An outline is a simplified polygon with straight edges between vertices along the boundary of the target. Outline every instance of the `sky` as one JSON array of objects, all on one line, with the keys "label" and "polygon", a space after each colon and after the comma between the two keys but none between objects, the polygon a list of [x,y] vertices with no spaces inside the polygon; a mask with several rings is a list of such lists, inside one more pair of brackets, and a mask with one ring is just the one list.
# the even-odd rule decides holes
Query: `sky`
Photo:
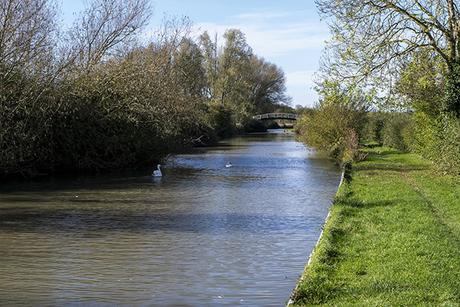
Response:
[{"label": "sky", "polygon": [[[318,98],[314,88],[314,74],[318,71],[321,54],[330,35],[326,23],[321,21],[313,0],[151,0],[153,9],[153,15],[150,23],[144,31],[151,34],[161,23],[165,15],[170,16],[187,16],[192,20],[197,32],[207,30],[210,34],[217,32],[220,36],[229,28],[239,28],[246,34],[247,42],[253,49],[254,53],[281,67],[286,74],[288,94],[293,98],[292,105],[314,106]],[[62,18],[65,24],[71,24],[76,15],[83,9],[88,0],[61,0]]]}]

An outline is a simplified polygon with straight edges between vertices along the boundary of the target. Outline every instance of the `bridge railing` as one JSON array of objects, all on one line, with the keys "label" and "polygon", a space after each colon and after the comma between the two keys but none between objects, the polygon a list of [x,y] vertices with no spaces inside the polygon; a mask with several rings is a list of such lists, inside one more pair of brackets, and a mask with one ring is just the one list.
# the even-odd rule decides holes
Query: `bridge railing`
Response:
[{"label": "bridge railing", "polygon": [[287,119],[296,120],[298,117],[298,115],[293,113],[268,113],[266,114],[261,114],[253,116],[253,119],[257,120],[270,119]]}]

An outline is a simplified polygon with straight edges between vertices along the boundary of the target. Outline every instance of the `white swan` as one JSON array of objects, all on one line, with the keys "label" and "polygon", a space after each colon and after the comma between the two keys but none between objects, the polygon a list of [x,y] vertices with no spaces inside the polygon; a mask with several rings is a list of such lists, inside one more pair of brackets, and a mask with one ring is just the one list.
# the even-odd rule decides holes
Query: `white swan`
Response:
[{"label": "white swan", "polygon": [[162,177],[163,175],[161,169],[160,170],[161,165],[159,163],[157,166],[157,169],[153,171],[152,176],[155,177]]},{"label": "white swan", "polygon": [[224,166],[227,168],[229,168],[233,166],[231,162],[229,162]]}]

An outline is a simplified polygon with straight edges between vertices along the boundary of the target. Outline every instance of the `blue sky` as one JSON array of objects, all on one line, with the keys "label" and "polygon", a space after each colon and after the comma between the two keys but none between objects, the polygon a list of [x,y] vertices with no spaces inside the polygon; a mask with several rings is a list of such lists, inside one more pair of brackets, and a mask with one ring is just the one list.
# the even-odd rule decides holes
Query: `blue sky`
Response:
[{"label": "blue sky", "polygon": [[[154,11],[151,22],[145,32],[152,32],[161,22],[165,14],[176,16],[188,16],[194,23],[197,30],[222,33],[229,28],[239,28],[245,33],[249,44],[257,55],[261,56],[283,68],[287,77],[288,94],[293,97],[293,105],[298,104],[312,106],[317,101],[317,96],[313,88],[314,73],[318,70],[320,57],[326,41],[330,37],[326,22],[321,22],[313,0],[162,0],[151,0]],[[87,0],[60,0],[64,23],[70,24],[76,13],[82,10]]]}]

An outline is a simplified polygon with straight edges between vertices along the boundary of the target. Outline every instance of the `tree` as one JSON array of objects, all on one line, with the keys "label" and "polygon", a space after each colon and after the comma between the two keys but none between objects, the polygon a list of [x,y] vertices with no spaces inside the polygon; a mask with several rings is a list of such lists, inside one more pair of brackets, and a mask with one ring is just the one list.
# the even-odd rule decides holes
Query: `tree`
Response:
[{"label": "tree", "polygon": [[54,2],[47,0],[0,0],[0,166],[4,173],[13,173],[17,171],[18,165],[31,164],[45,149],[39,148],[40,138],[44,130],[44,122],[50,103],[44,98],[51,89],[55,74],[54,68],[52,64],[54,60],[54,41],[57,32],[54,17]]},{"label": "tree", "polygon": [[99,63],[107,56],[112,55],[117,52],[117,47],[135,37],[138,33],[146,24],[150,16],[149,0],[130,0],[126,1],[116,0],[93,0],[89,5],[76,22],[69,34],[69,38],[75,52],[75,59],[77,64],[87,70]]},{"label": "tree", "polygon": [[257,112],[266,113],[274,111],[275,108],[282,104],[288,104],[291,98],[286,95],[286,79],[283,70],[274,64],[268,62],[263,59],[253,55],[250,60],[250,81],[251,87],[250,100]]},{"label": "tree", "polygon": [[442,110],[442,106],[438,104],[443,98],[443,94],[445,90],[445,78],[441,77],[445,74],[445,67],[439,57],[433,56],[433,53],[423,50],[416,53],[408,64],[402,67],[399,78],[396,82],[395,91],[400,95],[403,100],[407,101],[405,104],[418,112],[422,112],[433,118],[440,117]]},{"label": "tree", "polygon": [[243,124],[249,115],[251,110],[250,97],[250,86],[249,79],[252,51],[251,47],[247,44],[245,36],[240,30],[232,29],[226,31],[224,35],[225,43],[223,50],[219,57],[219,67],[218,78],[216,82],[214,98],[217,102],[233,110],[236,124]]},{"label": "tree", "polygon": [[206,77],[204,63],[204,58],[197,44],[191,38],[184,38],[180,44],[177,53],[175,61],[175,68],[178,74],[178,80],[182,86],[185,94],[195,98],[203,98],[206,88]]},{"label": "tree", "polygon": [[324,151],[339,162],[346,162],[357,158],[358,154],[358,144],[362,137],[370,98],[365,95],[359,88],[353,87],[344,87],[335,82],[326,81],[317,89],[321,98],[319,103],[316,108],[308,112],[304,112],[296,124],[296,128],[305,142],[311,146]]},{"label": "tree", "polygon": [[446,73],[446,93],[442,106],[444,112],[453,113],[460,118],[460,14],[458,1],[454,0],[354,0],[316,0],[319,9],[325,16],[333,18],[331,26],[334,36],[330,51],[334,61],[328,65],[328,74],[341,78],[347,78],[354,77],[359,79],[375,77],[381,80],[393,76],[399,72],[400,65],[406,62],[417,52],[424,50],[430,50],[442,59],[447,68]]},{"label": "tree", "polygon": [[27,100],[37,101],[43,91],[48,88],[53,75],[52,69],[54,40],[57,32],[54,17],[54,5],[52,1],[46,0],[0,0],[0,85],[1,99],[10,103],[12,113]]},{"label": "tree", "polygon": [[199,44],[203,57],[203,63],[205,70],[207,82],[206,91],[206,95],[209,99],[213,99],[214,95],[214,90],[216,83],[218,72],[218,60],[217,33],[213,42],[206,31],[200,35],[199,40]]}]

